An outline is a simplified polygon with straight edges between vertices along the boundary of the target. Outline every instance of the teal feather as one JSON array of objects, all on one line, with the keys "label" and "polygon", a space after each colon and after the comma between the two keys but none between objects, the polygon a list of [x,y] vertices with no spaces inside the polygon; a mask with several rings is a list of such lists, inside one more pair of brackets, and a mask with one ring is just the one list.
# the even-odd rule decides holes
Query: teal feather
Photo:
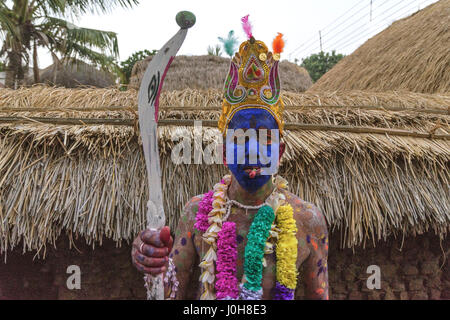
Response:
[{"label": "teal feather", "polygon": [[238,43],[238,39],[235,37],[234,36],[234,32],[232,29],[229,33],[227,38],[218,37],[219,41],[221,41],[223,44],[224,49],[227,54],[231,57],[234,55],[235,49]]}]

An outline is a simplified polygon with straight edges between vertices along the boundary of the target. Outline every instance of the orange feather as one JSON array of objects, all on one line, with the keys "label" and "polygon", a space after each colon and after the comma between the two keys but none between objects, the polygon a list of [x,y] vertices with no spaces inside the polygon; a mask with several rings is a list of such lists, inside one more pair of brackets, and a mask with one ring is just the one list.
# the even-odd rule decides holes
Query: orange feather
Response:
[{"label": "orange feather", "polygon": [[285,43],[282,37],[283,37],[283,35],[282,33],[278,33],[278,34],[273,41],[272,46],[274,55],[275,54],[279,54],[283,52],[284,47]]}]

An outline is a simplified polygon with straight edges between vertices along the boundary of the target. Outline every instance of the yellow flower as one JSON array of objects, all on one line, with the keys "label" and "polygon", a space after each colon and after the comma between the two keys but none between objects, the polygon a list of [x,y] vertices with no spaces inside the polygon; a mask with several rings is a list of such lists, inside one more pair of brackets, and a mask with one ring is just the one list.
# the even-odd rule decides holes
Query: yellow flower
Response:
[{"label": "yellow flower", "polygon": [[275,186],[279,189],[287,189],[288,185],[288,181],[282,177],[280,176],[276,176],[274,180],[274,182]]},{"label": "yellow flower", "polygon": [[219,191],[215,192],[213,196],[214,196],[215,200],[216,198],[218,199],[222,199],[224,202],[225,198],[225,192],[223,191]]},{"label": "yellow flower", "polygon": [[297,229],[296,222],[293,216],[293,208],[289,203],[288,205],[280,206],[277,212],[276,218],[277,222],[277,226],[280,230],[278,236],[278,240],[276,250],[277,262],[276,267],[277,271],[277,281],[286,287],[291,289],[295,289],[297,284],[297,274],[298,274],[296,265],[298,249],[298,241],[296,237]]},{"label": "yellow flower", "polygon": [[215,300],[216,298],[215,294],[208,290],[204,290],[206,291],[201,295],[200,300]]},{"label": "yellow flower", "polygon": [[208,222],[209,224],[213,224],[215,223],[221,226],[222,224],[222,215],[215,215],[217,216],[212,216],[208,218]]},{"label": "yellow flower", "polygon": [[222,215],[226,213],[226,209],[224,208],[218,207],[220,208],[216,208],[212,210],[211,211],[208,215],[211,217],[211,216]]}]

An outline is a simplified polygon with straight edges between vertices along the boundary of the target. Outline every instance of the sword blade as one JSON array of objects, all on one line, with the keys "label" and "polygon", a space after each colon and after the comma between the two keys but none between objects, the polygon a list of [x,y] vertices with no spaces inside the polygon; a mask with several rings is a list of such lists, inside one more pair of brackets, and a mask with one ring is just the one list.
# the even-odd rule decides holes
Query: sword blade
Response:
[{"label": "sword blade", "polygon": [[138,101],[139,123],[148,177],[149,195],[149,200],[147,206],[147,217],[148,227],[158,229],[164,226],[165,222],[165,215],[163,207],[163,200],[161,180],[161,172],[158,146],[157,123],[158,117],[159,97],[165,76],[170,65],[183,42],[187,33],[187,29],[180,29],[176,35],[170,39],[154,57],[151,61],[145,73],[139,90]]},{"label": "sword blade", "polygon": [[[149,64],[142,80],[138,96],[138,102],[139,124],[148,178],[149,195],[149,199],[147,203],[147,212],[146,216],[149,229],[157,230],[161,228],[165,225],[165,215],[163,205],[163,197],[161,183],[161,173],[158,144],[157,122],[158,118],[159,97],[165,76],[171,63],[182,44],[187,34],[187,29],[180,29],[176,35],[169,40],[153,58]],[[148,276],[145,277],[147,290],[147,299],[152,300],[164,300],[164,291],[163,274],[152,279]]]}]

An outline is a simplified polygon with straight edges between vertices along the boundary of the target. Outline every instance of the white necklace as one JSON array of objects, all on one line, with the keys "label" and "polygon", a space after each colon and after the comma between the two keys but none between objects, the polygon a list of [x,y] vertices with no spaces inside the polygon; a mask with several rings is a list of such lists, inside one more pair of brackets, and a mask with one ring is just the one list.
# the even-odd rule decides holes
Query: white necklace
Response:
[{"label": "white necklace", "polygon": [[[259,209],[265,205],[269,206],[276,212],[281,202],[284,202],[284,195],[278,191],[287,187],[287,181],[278,176],[274,180],[274,188],[271,194],[265,200],[263,204],[256,206],[251,206],[242,204],[235,200],[229,200],[227,191],[232,179],[229,175],[224,177],[223,182],[219,183],[214,186],[214,195],[212,204],[213,208],[209,213],[208,221],[209,227],[203,234],[202,238],[210,247],[199,266],[203,270],[200,279],[205,292],[201,295],[201,300],[208,300],[216,298],[214,291],[215,275],[215,262],[217,259],[216,251],[217,247],[217,238],[218,234],[221,230],[223,222],[227,221],[230,214],[232,205],[235,205],[246,210],[251,209]],[[275,224],[273,224],[270,233],[270,237],[266,243],[265,254],[269,254],[273,252],[273,246],[269,242],[271,238],[278,239],[278,231]],[[258,292],[259,300],[262,294],[262,290]],[[266,267],[265,259],[263,259],[263,266]],[[240,286],[241,290],[244,287]]]},{"label": "white necklace", "polygon": [[258,210],[264,206],[268,205],[269,207],[270,205],[267,201],[274,193],[275,192],[277,188],[275,186],[271,193],[265,200],[262,204],[256,206],[246,205],[243,204],[235,200],[230,199],[228,198],[228,194],[226,194],[226,201],[225,205],[226,209],[226,214],[224,217],[224,221],[228,221],[227,220],[231,212],[231,209],[233,205],[246,210],[246,215],[248,214],[248,210]]}]

